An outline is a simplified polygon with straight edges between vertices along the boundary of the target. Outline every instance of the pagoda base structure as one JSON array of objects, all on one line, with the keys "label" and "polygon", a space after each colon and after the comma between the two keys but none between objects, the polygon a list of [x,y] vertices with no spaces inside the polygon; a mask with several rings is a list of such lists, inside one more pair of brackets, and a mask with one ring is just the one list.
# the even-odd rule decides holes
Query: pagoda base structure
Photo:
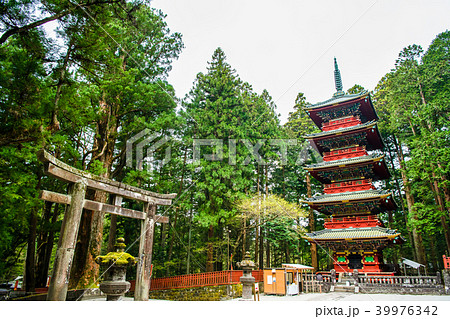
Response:
[{"label": "pagoda base structure", "polygon": [[341,251],[343,252],[335,252],[333,255],[334,264],[334,268],[337,273],[346,272],[352,272],[357,269],[361,273],[378,273],[383,271],[382,266],[382,252],[365,251],[361,252]]},{"label": "pagoda base structure", "polygon": [[[342,226],[342,219],[338,219],[336,223],[330,222],[325,223],[329,228],[306,234],[305,239],[327,248],[333,252],[333,260],[334,268],[337,273],[348,272],[352,272],[356,270],[361,273],[379,273],[384,272],[383,257],[382,250],[387,247],[403,241],[401,234],[394,230],[378,226],[380,221],[372,216],[354,218],[350,223],[348,220],[344,226],[351,226],[346,228],[333,228],[334,224]],[[361,219],[365,219],[367,223],[370,221],[377,226],[371,227],[351,227],[358,223],[359,225]]]}]

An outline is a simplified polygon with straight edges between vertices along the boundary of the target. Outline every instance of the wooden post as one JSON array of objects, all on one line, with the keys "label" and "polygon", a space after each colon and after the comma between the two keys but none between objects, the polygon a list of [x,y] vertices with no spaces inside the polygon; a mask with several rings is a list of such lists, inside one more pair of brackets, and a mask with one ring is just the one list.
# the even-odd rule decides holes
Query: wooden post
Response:
[{"label": "wooden post", "polygon": [[303,269],[301,269],[300,279],[301,281],[301,291],[303,292],[305,290],[303,278]]},{"label": "wooden post", "polygon": [[313,273],[311,279],[312,277],[312,293],[316,292],[315,289],[316,289],[315,284],[315,277]]},{"label": "wooden post", "polygon": [[[318,263],[317,244],[315,243],[311,243],[310,249],[311,255],[311,264],[314,269],[314,273],[318,271]],[[316,230],[315,223],[315,218],[313,208],[312,210],[309,206],[308,211],[309,209],[309,218],[310,232],[314,232]],[[312,197],[311,182],[309,173],[306,173],[307,195],[308,199]]]},{"label": "wooden post", "polygon": [[152,255],[154,225],[155,221],[156,205],[149,203],[144,203],[144,212],[146,212],[146,218],[141,223],[141,231],[139,251],[139,260],[137,268],[135,294],[134,301],[148,301],[149,297]]},{"label": "wooden post", "polygon": [[[115,250],[116,237],[117,219],[117,215],[113,214],[111,216],[111,221],[109,234],[108,243],[108,247],[107,251],[110,252],[114,252]],[[114,195],[112,204],[115,206],[121,206],[123,198],[120,196]]]},{"label": "wooden post", "polygon": [[86,185],[86,181],[84,179],[78,182],[77,182],[72,185],[70,206],[66,208],[66,210],[61,228],[60,237],[57,250],[52,277],[47,296],[47,300],[54,301],[65,301],[67,293],[70,273],[78,233],[87,186]]}]

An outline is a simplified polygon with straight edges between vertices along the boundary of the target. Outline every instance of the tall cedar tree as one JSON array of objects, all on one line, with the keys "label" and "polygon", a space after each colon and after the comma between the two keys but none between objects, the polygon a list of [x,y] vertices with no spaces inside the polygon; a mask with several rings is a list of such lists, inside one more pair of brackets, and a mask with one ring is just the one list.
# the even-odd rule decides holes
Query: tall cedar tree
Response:
[{"label": "tall cedar tree", "polygon": [[[193,139],[213,139],[223,146],[223,159],[207,160],[204,155],[217,153],[219,147],[211,146],[201,146],[201,158],[194,177],[196,181],[196,191],[194,200],[198,202],[198,210],[197,221],[207,229],[207,271],[213,271],[214,262],[213,258],[214,254],[213,247],[215,236],[221,233],[223,225],[236,214],[235,202],[251,187],[252,165],[244,165],[244,159],[248,156],[241,141],[252,137],[247,134],[256,128],[252,127],[257,118],[252,106],[244,102],[243,93],[243,84],[229,64],[225,60],[225,53],[218,47],[213,55],[206,74],[198,73],[194,86],[189,95],[189,100],[186,106],[186,113],[191,120],[190,133]],[[236,140],[236,163],[234,164],[233,154],[230,155],[229,144],[231,140]]]}]

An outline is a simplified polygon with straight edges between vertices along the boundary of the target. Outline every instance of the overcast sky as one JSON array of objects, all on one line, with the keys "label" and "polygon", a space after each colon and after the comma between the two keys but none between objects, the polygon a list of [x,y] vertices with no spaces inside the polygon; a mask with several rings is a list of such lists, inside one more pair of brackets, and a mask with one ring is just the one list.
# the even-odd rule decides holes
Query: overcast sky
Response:
[{"label": "overcast sky", "polygon": [[426,50],[436,35],[448,29],[450,25],[450,1],[418,0],[313,0],[282,0],[276,1],[254,0],[153,0],[152,5],[167,14],[167,21],[171,30],[182,33],[185,47],[169,75],[169,82],[174,86],[178,97],[184,97],[191,87],[197,73],[206,71],[206,66],[216,48],[220,46],[225,52],[228,61],[243,81],[250,83],[258,94],[266,88],[276,103],[283,124],[291,111],[298,92],[303,92],[309,102],[316,103],[330,98],[335,91],[333,73],[333,57],[337,57],[345,91],[356,83],[368,90],[373,90],[380,79],[392,69],[399,52],[409,44],[419,44]]}]

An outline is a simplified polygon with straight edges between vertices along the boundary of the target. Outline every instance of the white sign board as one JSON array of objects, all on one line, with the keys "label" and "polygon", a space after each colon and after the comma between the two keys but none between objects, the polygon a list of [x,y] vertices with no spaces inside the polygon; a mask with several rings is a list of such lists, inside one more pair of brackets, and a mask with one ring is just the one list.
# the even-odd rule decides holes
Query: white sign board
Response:
[{"label": "white sign board", "polygon": [[268,276],[267,277],[267,282],[270,286],[272,283],[272,276],[270,275]]}]

